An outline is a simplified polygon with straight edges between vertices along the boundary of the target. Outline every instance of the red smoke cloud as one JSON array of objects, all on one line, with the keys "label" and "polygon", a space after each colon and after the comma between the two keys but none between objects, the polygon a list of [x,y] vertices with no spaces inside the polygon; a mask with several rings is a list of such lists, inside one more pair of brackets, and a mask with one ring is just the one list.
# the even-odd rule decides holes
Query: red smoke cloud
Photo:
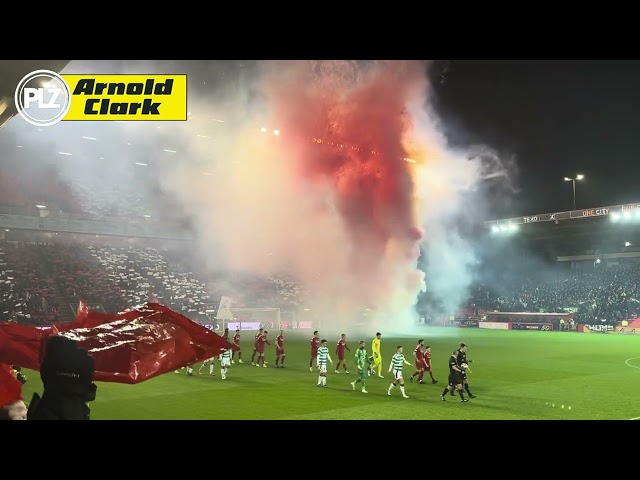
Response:
[{"label": "red smoke cloud", "polygon": [[[425,65],[419,62],[391,62],[374,65],[370,70],[356,72],[358,78],[336,79],[328,61],[328,69],[319,77],[310,77],[310,72],[302,66],[283,68],[289,73],[288,82],[279,74],[269,80],[267,89],[275,122],[283,127],[287,141],[296,142],[296,155],[300,160],[296,165],[296,179],[302,183],[328,184],[334,194],[333,201],[347,235],[351,252],[350,265],[353,274],[360,280],[374,277],[385,283],[392,279],[380,277],[380,270],[391,242],[400,244],[406,259],[417,261],[418,243],[422,237],[415,210],[413,176],[404,143],[412,126],[407,110],[407,103],[414,98],[418,89],[425,88]],[[365,290],[363,300],[373,306],[379,301]]]},{"label": "red smoke cloud", "polygon": [[[201,249],[199,257],[217,269],[222,262],[227,268],[277,276],[285,269],[308,289],[301,314],[321,323],[322,332],[340,333],[350,322],[360,322],[365,309],[376,310],[376,324],[384,329],[385,321],[397,327],[401,321],[412,324],[412,309],[420,290],[424,288],[424,274],[416,268],[422,232],[414,179],[426,158],[437,158],[438,147],[417,141],[411,113],[416,104],[422,105],[427,91],[426,66],[423,62],[377,62],[373,63],[292,61],[263,63],[253,98],[261,99],[248,104],[244,94],[234,101],[226,96],[219,104],[210,106],[218,118],[234,118],[216,128],[225,128],[207,148],[194,151],[201,164],[180,163],[165,178],[165,186],[176,194],[187,211],[196,216]],[[192,133],[208,132],[206,123],[188,122]],[[252,299],[253,292],[242,292]]]}]

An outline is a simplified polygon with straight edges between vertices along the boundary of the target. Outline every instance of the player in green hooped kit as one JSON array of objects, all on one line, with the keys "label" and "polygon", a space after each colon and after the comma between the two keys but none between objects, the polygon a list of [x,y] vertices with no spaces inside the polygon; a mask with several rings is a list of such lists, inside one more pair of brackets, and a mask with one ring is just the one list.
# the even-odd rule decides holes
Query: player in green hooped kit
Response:
[{"label": "player in green hooped kit", "polygon": [[359,347],[356,352],[355,358],[355,362],[358,370],[358,378],[353,382],[350,383],[354,391],[357,383],[362,383],[362,393],[367,393],[365,386],[369,361],[367,355],[365,347],[365,341],[361,340],[359,343]]}]

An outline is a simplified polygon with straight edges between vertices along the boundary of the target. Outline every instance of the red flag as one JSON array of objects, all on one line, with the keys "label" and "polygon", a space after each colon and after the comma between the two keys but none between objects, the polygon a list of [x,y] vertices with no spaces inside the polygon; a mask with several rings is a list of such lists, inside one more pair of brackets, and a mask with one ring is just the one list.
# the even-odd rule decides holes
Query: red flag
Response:
[{"label": "red flag", "polygon": [[89,310],[85,304],[81,303],[75,320],[71,323],[42,328],[11,323],[0,324],[0,362],[32,369],[39,370],[44,351],[45,341],[48,336],[56,334],[64,335],[79,342],[79,346],[87,351],[95,360],[95,380],[100,381],[135,384],[179,368],[209,359],[232,347],[231,343],[215,333],[160,304],[149,303],[121,313],[105,314]]}]

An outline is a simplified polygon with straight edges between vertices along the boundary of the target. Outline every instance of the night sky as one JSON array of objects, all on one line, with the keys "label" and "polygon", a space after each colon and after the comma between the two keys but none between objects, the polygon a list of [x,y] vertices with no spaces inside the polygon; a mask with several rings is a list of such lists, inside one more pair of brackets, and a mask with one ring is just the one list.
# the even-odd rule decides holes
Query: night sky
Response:
[{"label": "night sky", "polygon": [[640,202],[640,61],[497,61],[438,61],[433,70],[436,95],[435,106],[449,128],[448,136],[456,143],[482,143],[493,147],[506,157],[515,156],[518,171],[514,182],[519,191],[508,202],[503,198],[491,207],[493,211],[505,217],[572,209],[572,184],[563,180],[565,176],[585,175],[585,179],[577,183],[577,209]]}]

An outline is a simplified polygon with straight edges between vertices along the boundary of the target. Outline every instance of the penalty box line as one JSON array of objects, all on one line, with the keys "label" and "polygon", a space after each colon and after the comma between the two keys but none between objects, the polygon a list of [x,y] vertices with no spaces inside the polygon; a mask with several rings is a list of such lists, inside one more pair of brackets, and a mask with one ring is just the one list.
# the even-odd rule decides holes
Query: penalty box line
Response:
[{"label": "penalty box line", "polygon": [[[631,361],[636,359],[640,359],[640,357],[634,357],[627,359],[624,363],[631,368],[640,369],[640,366],[638,366],[631,364]],[[640,417],[635,417],[630,419],[628,420],[640,420]]]}]

